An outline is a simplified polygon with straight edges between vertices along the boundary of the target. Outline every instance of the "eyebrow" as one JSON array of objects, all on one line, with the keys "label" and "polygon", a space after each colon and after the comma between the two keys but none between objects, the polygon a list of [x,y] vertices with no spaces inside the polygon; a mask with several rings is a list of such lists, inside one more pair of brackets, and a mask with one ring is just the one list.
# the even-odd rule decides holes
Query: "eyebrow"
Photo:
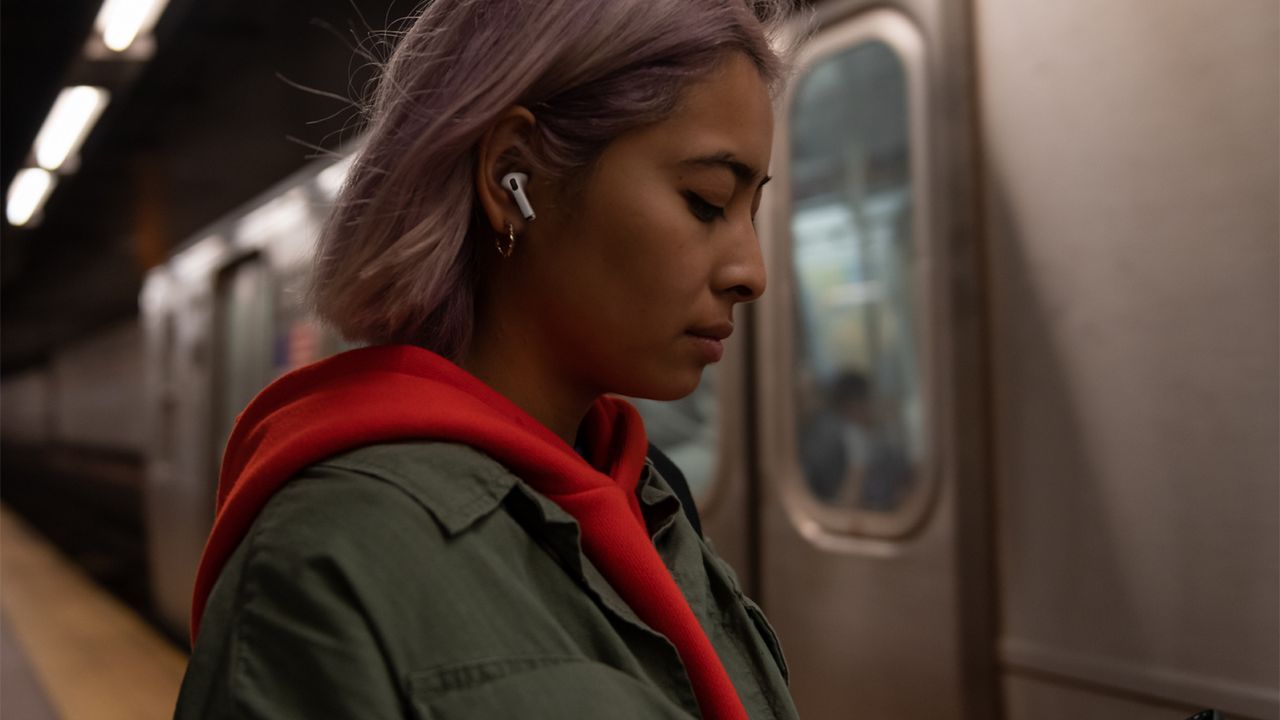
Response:
[{"label": "eyebrow", "polygon": [[[730,170],[739,181],[749,184],[763,174],[749,165],[736,159],[732,153],[726,151],[704,156],[695,157],[682,161],[681,165],[725,167]],[[764,176],[759,182],[758,187],[762,187],[771,180],[772,176]]]}]

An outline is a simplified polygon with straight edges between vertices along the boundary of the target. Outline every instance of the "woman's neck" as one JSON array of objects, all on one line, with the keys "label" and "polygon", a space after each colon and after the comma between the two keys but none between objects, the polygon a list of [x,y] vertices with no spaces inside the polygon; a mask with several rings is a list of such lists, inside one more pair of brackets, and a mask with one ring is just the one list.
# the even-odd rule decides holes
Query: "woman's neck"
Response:
[{"label": "woman's neck", "polygon": [[562,439],[572,447],[582,420],[598,394],[577,389],[557,372],[538,351],[538,343],[498,323],[478,323],[470,345],[458,363],[461,367],[515,404]]}]

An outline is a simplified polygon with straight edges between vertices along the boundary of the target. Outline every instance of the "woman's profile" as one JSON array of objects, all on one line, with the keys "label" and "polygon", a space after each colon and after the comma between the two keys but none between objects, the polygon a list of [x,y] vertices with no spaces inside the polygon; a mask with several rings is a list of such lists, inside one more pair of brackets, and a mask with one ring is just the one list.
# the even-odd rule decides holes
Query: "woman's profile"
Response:
[{"label": "woman's profile", "polygon": [[193,650],[176,717],[325,718],[789,718],[795,716],[778,639],[729,569],[700,536],[651,458],[642,420],[621,395],[672,401],[692,392],[733,331],[733,307],[760,297],[767,279],[753,221],[771,160],[773,94],[786,65],[771,43],[784,17],[780,0],[434,0],[412,21],[385,67],[369,112],[366,138],[317,245],[310,297],[318,315],[362,347],[287,374],[265,389],[240,415],[223,458],[216,519],[198,571],[192,617]]}]

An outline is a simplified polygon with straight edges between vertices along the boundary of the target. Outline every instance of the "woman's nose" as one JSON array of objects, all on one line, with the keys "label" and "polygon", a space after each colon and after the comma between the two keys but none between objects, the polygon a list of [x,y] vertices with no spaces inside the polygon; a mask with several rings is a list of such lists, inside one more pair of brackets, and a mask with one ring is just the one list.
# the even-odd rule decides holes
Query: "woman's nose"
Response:
[{"label": "woman's nose", "polygon": [[750,302],[756,300],[763,294],[766,284],[766,272],[763,255],[755,227],[750,224],[745,224],[745,229],[736,232],[719,270],[716,284],[721,292],[727,294],[733,302]]}]

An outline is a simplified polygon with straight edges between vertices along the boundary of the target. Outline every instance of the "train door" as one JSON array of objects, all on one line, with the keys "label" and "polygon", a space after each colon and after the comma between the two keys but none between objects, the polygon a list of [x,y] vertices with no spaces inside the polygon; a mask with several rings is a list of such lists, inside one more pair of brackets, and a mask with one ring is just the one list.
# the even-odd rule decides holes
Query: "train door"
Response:
[{"label": "train door", "polygon": [[759,543],[757,591],[780,636],[791,667],[791,687],[803,718],[972,718],[992,716],[991,634],[985,620],[989,576],[980,478],[967,465],[982,415],[961,416],[973,403],[956,376],[969,360],[963,348],[979,347],[953,313],[966,304],[953,279],[966,275],[956,243],[972,242],[972,235],[951,232],[969,203],[967,191],[941,182],[959,163],[955,146],[939,152],[935,119],[963,125],[966,118],[940,116],[939,93],[951,87],[941,75],[940,23],[884,8],[826,16],[801,52],[796,75],[784,96],[774,147],[775,186],[766,219],[770,296],[758,315]]},{"label": "train door", "polygon": [[185,578],[187,559],[180,546],[166,542],[156,542],[155,538],[170,537],[173,530],[173,507],[183,501],[179,478],[178,466],[183,415],[182,398],[178,381],[180,353],[178,327],[181,315],[177,291],[171,278],[164,270],[155,270],[146,278],[141,298],[141,319],[143,332],[147,426],[145,513],[149,575],[152,580],[152,601],[173,633],[180,634],[182,629],[184,589],[166,581],[172,577]]},{"label": "train door", "polygon": [[262,255],[252,254],[224,268],[219,274],[217,282],[217,356],[215,360],[215,426],[213,467],[215,474],[220,466],[221,454],[238,415],[255,395],[274,378],[276,369],[274,324],[275,316],[274,288],[271,271]]},{"label": "train door", "polygon": [[166,627],[177,637],[186,637],[195,570],[214,511],[213,472],[207,438],[211,435],[211,354],[214,343],[212,328],[214,287],[210,280],[222,254],[222,239],[211,235],[176,256],[167,269],[154,271],[148,278],[142,301],[148,375],[149,455],[147,473],[146,506],[149,562],[154,606]]}]

